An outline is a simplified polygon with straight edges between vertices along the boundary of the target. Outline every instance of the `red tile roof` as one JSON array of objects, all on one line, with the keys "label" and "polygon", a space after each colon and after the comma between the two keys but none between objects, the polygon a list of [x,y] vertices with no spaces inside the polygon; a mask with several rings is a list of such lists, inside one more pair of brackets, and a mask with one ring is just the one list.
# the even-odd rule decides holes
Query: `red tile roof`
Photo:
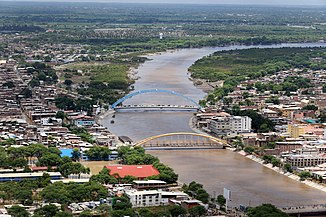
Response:
[{"label": "red tile roof", "polygon": [[145,178],[156,175],[158,175],[160,174],[158,170],[151,165],[119,165],[117,166],[106,166],[106,168],[110,170],[110,175],[118,174],[121,178],[124,178],[126,176],[133,176],[140,179]]}]

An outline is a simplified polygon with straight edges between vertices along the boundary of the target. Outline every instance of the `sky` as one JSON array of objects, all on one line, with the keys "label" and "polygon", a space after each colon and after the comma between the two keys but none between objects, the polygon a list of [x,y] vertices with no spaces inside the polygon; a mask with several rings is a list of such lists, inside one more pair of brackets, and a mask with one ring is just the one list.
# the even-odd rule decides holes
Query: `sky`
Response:
[{"label": "sky", "polygon": [[319,5],[326,6],[326,0],[92,0],[39,0],[5,0],[8,1],[33,1],[48,2],[52,1],[61,2],[105,2],[128,3],[175,3],[196,4],[246,4],[279,5]]}]

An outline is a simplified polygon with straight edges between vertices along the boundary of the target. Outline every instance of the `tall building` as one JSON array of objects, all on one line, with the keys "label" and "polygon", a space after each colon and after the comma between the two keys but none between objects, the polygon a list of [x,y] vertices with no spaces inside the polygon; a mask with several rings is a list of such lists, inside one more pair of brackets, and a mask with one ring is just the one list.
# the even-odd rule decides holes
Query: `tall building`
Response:
[{"label": "tall building", "polygon": [[218,135],[225,134],[233,133],[237,133],[250,132],[251,130],[252,119],[250,117],[246,116],[232,116],[230,117],[216,117],[210,120],[208,124],[208,129],[212,132]]},{"label": "tall building", "polygon": [[288,132],[290,136],[290,137],[294,138],[298,138],[301,135],[305,134],[305,130],[304,126],[295,124],[292,124],[288,125]]}]

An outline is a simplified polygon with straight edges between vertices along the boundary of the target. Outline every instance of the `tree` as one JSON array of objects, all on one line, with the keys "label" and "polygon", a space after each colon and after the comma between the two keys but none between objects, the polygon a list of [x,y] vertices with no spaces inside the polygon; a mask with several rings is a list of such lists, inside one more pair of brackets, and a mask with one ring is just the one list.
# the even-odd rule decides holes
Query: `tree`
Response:
[{"label": "tree", "polygon": [[82,212],[81,212],[79,216],[80,217],[92,217],[93,216],[91,211],[87,210],[86,210]]},{"label": "tree", "polygon": [[48,204],[50,205],[45,205],[45,206],[36,210],[35,213],[39,215],[39,216],[48,217],[54,217],[57,213],[59,210],[56,205],[52,204]]},{"label": "tree", "polygon": [[129,208],[133,207],[132,206],[132,205],[127,197],[114,197],[112,200],[112,206],[113,210],[123,210]]},{"label": "tree", "polygon": [[280,160],[274,157],[271,162],[273,166],[273,167],[278,166],[279,166],[281,162],[280,161]]},{"label": "tree", "polygon": [[152,212],[150,212],[152,211],[146,208],[142,208],[138,210],[138,216],[145,217],[155,217],[156,215]]},{"label": "tree", "polygon": [[63,176],[66,177],[67,177],[72,174],[80,175],[81,174],[89,173],[89,169],[83,166],[82,164],[73,162],[67,162],[67,163],[60,165],[58,169]]},{"label": "tree", "polygon": [[318,106],[311,104],[309,105],[307,105],[302,108],[304,110],[308,110],[317,111],[318,110]]},{"label": "tree", "polygon": [[12,207],[8,209],[8,214],[12,215],[14,217],[29,217],[30,215],[26,210],[26,209],[22,207],[17,205],[13,205]]},{"label": "tree", "polygon": [[24,98],[31,98],[33,94],[32,92],[33,91],[28,88],[24,88],[21,92],[20,94],[24,96]]},{"label": "tree", "polygon": [[74,216],[70,213],[66,212],[59,212],[53,217],[72,217]]},{"label": "tree", "polygon": [[25,187],[18,189],[17,188],[15,192],[14,191],[14,195],[15,199],[19,201],[20,203],[25,204],[32,200],[32,192],[29,188]]},{"label": "tree", "polygon": [[222,195],[218,195],[217,198],[217,202],[220,206],[224,206],[226,204],[226,200],[224,196]]},{"label": "tree", "polygon": [[41,197],[47,202],[54,203],[59,203],[64,204],[70,201],[68,192],[67,191],[64,184],[61,182],[57,182],[47,186],[43,189],[41,193]]},{"label": "tree", "polygon": [[109,156],[111,153],[110,149],[107,147],[96,146],[89,149],[90,150],[85,151],[85,155],[91,160],[108,160]]},{"label": "tree", "polygon": [[91,176],[90,181],[96,181],[102,184],[106,184],[111,183],[109,184],[114,184],[118,183],[118,179],[116,179],[113,175],[112,177],[109,173],[110,171],[106,168],[104,167],[99,173],[99,174]]},{"label": "tree", "polygon": [[169,209],[169,213],[170,212],[172,217],[177,217],[181,215],[185,215],[186,214],[186,210],[182,207],[177,205],[173,205],[175,206],[171,206]]},{"label": "tree", "polygon": [[196,206],[194,207],[193,207],[188,210],[189,214],[193,217],[200,217],[205,215],[206,214],[206,210],[205,207],[201,206]]},{"label": "tree", "polygon": [[301,181],[302,181],[310,177],[311,177],[311,176],[310,172],[306,171],[303,171],[299,173],[298,176],[299,176]]},{"label": "tree", "polygon": [[81,153],[79,149],[78,148],[74,148],[72,152],[72,157],[71,155],[72,160],[77,161],[79,161],[81,157]]},{"label": "tree", "polygon": [[244,148],[244,151],[247,153],[252,154],[255,150],[256,149],[252,146],[248,146]]},{"label": "tree", "polygon": [[293,172],[292,166],[288,163],[287,162],[284,166],[284,170],[291,173]]},{"label": "tree", "polygon": [[64,84],[67,86],[71,86],[73,83],[73,81],[68,79],[64,81]]},{"label": "tree", "polygon": [[49,154],[46,154],[39,159],[38,164],[38,165],[42,166],[46,166],[50,167],[55,166],[59,166],[62,162],[62,160],[60,156],[56,154],[51,153],[47,153]]},{"label": "tree", "polygon": [[283,217],[287,217],[288,215],[277,208],[274,205],[270,204],[265,204],[258,206],[254,208],[249,208],[247,213],[248,217]]},{"label": "tree", "polygon": [[60,119],[64,120],[65,116],[65,113],[62,111],[58,111],[56,114],[56,118],[60,118]]}]

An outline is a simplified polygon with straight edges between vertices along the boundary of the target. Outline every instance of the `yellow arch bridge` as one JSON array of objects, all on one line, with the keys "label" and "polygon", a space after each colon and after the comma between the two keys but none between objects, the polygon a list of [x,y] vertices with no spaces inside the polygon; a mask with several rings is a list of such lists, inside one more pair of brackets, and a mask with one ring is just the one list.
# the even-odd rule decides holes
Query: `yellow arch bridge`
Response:
[{"label": "yellow arch bridge", "polygon": [[140,146],[146,149],[212,149],[220,149],[224,148],[230,145],[226,141],[209,135],[203,134],[194,133],[186,132],[178,132],[176,133],[170,133],[153,136],[142,140],[134,144],[134,146]]}]

